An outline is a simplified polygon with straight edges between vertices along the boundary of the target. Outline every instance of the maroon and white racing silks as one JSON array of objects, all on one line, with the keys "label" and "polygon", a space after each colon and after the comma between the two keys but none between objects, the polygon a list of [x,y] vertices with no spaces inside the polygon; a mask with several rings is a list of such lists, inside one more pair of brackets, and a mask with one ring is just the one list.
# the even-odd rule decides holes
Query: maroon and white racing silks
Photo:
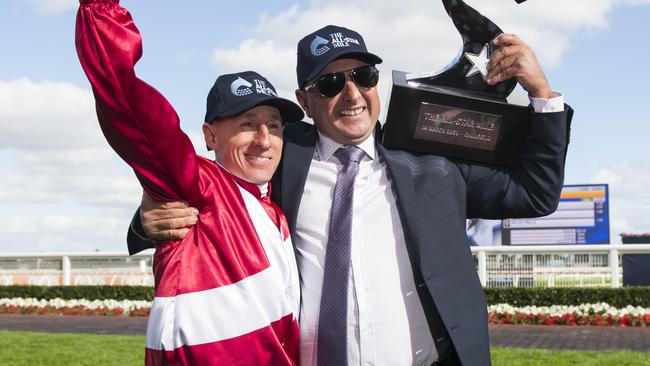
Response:
[{"label": "maroon and white racing silks", "polygon": [[76,25],[76,47],[81,64],[92,86],[100,126],[110,145],[133,169],[145,190],[156,200],[185,200],[200,211],[198,222],[183,240],[158,245],[154,256],[155,294],[147,329],[146,365],[224,364],[289,365],[298,364],[299,336],[297,316],[299,309],[299,282],[294,255],[284,216],[277,206],[268,199],[270,192],[263,198],[257,186],[238,180],[214,162],[196,155],[189,138],[180,129],[177,114],[162,95],[135,75],[134,66],[142,54],[141,37],[128,11],[120,6],[117,0],[81,0]]}]

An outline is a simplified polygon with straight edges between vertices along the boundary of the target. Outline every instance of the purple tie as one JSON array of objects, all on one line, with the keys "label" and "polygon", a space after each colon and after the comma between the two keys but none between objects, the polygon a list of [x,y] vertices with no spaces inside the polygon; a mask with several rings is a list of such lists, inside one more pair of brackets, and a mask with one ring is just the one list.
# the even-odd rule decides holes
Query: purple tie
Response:
[{"label": "purple tie", "polygon": [[354,181],[359,169],[359,163],[364,155],[364,151],[354,146],[345,146],[338,149],[334,154],[343,164],[343,170],[338,174],[333,196],[324,269],[324,274],[320,305],[318,333],[318,348],[317,357],[319,366],[342,366],[347,365],[347,306],[351,251],[352,210],[354,190]]}]

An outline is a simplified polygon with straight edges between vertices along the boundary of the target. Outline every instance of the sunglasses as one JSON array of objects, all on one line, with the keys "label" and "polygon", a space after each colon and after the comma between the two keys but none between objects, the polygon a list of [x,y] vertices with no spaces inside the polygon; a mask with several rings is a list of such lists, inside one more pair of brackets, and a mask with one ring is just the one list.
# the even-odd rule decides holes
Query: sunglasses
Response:
[{"label": "sunglasses", "polygon": [[370,65],[366,65],[351,70],[332,73],[323,75],[317,79],[317,81],[304,87],[304,91],[309,92],[316,87],[323,97],[334,97],[342,91],[346,83],[348,73],[351,79],[359,86],[365,88],[371,88],[377,85],[379,77],[379,72],[375,66]]}]

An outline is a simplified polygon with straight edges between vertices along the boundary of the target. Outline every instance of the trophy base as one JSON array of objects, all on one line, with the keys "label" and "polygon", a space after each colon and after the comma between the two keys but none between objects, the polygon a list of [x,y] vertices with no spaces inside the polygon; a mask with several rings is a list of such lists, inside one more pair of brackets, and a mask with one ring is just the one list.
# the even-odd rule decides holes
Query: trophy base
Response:
[{"label": "trophy base", "polygon": [[530,107],[515,105],[477,93],[472,93],[462,90],[420,83],[415,80],[409,81],[405,72],[393,71],[393,83],[386,122],[383,128],[382,143],[386,148],[404,150],[418,153],[440,155],[446,157],[509,167],[516,167],[520,164],[527,137],[530,114]]}]

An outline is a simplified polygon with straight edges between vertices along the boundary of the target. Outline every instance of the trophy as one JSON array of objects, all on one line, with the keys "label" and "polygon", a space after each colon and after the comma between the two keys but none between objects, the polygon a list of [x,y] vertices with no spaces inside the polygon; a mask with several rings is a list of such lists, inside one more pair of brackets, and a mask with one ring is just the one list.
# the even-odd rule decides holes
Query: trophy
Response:
[{"label": "trophy", "polygon": [[[418,153],[441,155],[451,158],[510,167],[517,167],[520,163],[527,136],[530,113],[529,107],[507,103],[506,99],[516,85],[516,80],[508,80],[489,86],[484,80],[489,55],[492,51],[491,41],[502,32],[497,25],[460,0],[442,0],[443,5],[463,39],[463,49],[452,63],[441,71],[433,73],[414,74],[398,71],[392,72],[393,82],[386,121],[383,130],[382,144],[388,148],[406,150]],[[526,0],[515,0],[520,3]]]}]

